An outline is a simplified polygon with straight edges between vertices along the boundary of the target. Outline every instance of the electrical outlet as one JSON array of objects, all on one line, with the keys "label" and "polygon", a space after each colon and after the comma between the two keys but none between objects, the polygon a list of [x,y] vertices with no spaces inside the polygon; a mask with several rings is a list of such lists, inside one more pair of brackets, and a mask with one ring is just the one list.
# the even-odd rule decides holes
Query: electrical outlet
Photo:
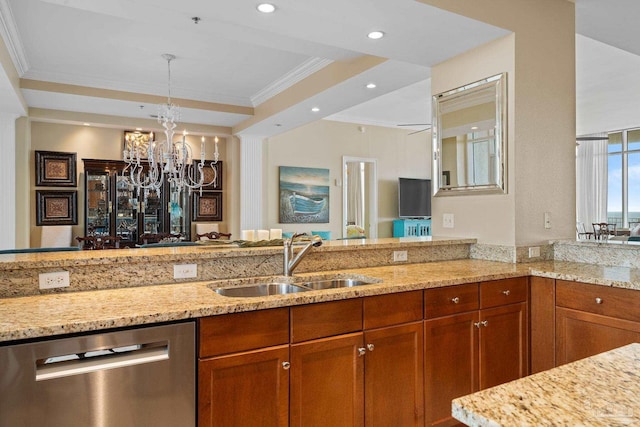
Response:
[{"label": "electrical outlet", "polygon": [[195,278],[197,277],[197,264],[183,264],[179,265],[174,265],[174,279]]},{"label": "electrical outlet", "polygon": [[393,261],[396,262],[405,262],[408,260],[407,251],[394,251],[393,256]]},{"label": "electrical outlet", "polygon": [[443,213],[443,228],[454,228],[454,214],[449,213],[445,213],[444,215]]},{"label": "electrical outlet", "polygon": [[55,288],[70,287],[70,277],[68,271],[59,271],[61,272],[39,273],[39,289],[50,289]]},{"label": "electrical outlet", "polygon": [[529,255],[528,253],[529,258],[541,257],[540,256],[540,247],[529,247],[528,252],[529,250]]}]

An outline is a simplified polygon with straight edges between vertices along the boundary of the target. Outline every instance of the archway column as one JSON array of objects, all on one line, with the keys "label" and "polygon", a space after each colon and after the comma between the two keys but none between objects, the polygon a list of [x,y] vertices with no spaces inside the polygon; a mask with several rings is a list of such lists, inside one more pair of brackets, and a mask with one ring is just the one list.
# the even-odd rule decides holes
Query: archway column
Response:
[{"label": "archway column", "polygon": [[10,249],[16,247],[16,121],[18,115],[0,113],[0,151],[3,155],[0,155],[0,189],[0,223],[0,249]]},{"label": "archway column", "polygon": [[265,138],[261,136],[247,135],[240,135],[240,230],[248,229],[252,230],[264,228],[265,208],[265,201],[263,197],[265,187],[264,172],[263,174],[264,164],[263,154],[264,150]]}]

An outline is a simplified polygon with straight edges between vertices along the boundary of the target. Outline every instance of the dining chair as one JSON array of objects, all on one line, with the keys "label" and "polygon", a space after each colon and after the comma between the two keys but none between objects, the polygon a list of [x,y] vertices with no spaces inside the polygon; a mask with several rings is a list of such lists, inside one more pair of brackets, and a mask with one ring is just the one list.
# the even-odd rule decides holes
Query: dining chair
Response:
[{"label": "dining chair", "polygon": [[606,240],[610,237],[616,235],[617,224],[603,222],[599,223],[593,223],[592,226],[593,226],[595,239],[600,240]]},{"label": "dining chair", "polygon": [[54,247],[70,247],[72,242],[72,225],[63,225],[61,226],[41,226],[41,241],[40,246],[41,248]]},{"label": "dining chair", "polygon": [[201,234],[196,234],[196,239],[199,240],[219,240],[224,237],[228,240],[230,239],[231,235],[231,233],[222,233],[214,231],[210,232]]},{"label": "dining chair", "polygon": [[594,232],[590,232],[586,231],[584,224],[584,223],[580,222],[576,222],[576,227],[578,239],[585,237],[588,239],[590,239],[594,236]]}]

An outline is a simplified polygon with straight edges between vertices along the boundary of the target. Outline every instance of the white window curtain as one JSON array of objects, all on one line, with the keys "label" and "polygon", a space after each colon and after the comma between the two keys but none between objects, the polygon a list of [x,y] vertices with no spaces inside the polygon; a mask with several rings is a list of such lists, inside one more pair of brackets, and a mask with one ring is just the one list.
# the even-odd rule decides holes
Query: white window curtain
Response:
[{"label": "white window curtain", "polygon": [[576,212],[577,222],[583,222],[587,231],[591,231],[592,223],[607,222],[607,195],[608,155],[608,133],[591,134],[590,137],[599,137],[603,139],[577,141],[576,158]]}]

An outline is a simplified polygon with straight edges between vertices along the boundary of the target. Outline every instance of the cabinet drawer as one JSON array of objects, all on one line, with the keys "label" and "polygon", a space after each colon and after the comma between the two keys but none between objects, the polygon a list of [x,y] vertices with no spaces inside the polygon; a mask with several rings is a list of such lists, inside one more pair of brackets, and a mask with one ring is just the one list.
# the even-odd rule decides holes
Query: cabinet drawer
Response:
[{"label": "cabinet drawer", "polygon": [[465,284],[425,290],[424,295],[424,300],[425,318],[434,318],[459,313],[475,310],[479,309],[478,290],[478,283]]},{"label": "cabinet drawer", "polygon": [[527,301],[528,297],[528,277],[515,278],[505,279],[483,282],[480,283],[480,308],[484,308],[493,307]]},{"label": "cabinet drawer", "polygon": [[237,313],[208,317],[199,319],[199,357],[208,357],[289,343],[289,308],[283,308],[273,309],[241,313]]},{"label": "cabinet drawer", "polygon": [[399,293],[368,297],[364,298],[363,304],[364,316],[364,329],[378,328],[421,320],[423,316],[423,291],[412,291]]},{"label": "cabinet drawer", "polygon": [[637,309],[640,305],[640,292],[634,290],[609,287],[562,280],[556,280],[556,305],[597,314],[635,321],[640,321],[640,310]]},{"label": "cabinet drawer", "polygon": [[362,298],[311,304],[309,305],[291,307],[291,342],[294,343],[362,330]]}]

